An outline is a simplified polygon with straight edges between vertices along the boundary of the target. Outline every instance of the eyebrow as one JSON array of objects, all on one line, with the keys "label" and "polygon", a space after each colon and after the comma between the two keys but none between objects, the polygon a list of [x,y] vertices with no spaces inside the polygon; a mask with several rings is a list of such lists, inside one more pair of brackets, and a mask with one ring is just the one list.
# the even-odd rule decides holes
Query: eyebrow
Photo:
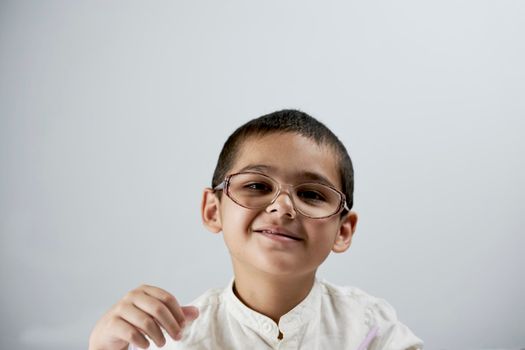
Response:
[{"label": "eyebrow", "polygon": [[[322,183],[337,189],[337,186],[335,185],[327,178],[319,173],[307,171],[303,171],[296,174],[299,178],[313,181]],[[239,170],[238,172],[251,171],[258,171],[264,173],[271,172],[275,172],[276,168],[268,165],[258,164],[251,164],[253,165],[248,165]]]}]

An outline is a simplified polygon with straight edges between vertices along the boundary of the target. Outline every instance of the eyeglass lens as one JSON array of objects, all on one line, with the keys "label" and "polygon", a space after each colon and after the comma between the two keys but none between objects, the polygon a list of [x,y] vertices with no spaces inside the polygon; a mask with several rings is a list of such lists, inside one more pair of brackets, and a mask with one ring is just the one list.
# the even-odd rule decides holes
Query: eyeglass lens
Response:
[{"label": "eyeglass lens", "polygon": [[[248,208],[260,208],[269,205],[279,190],[279,186],[276,181],[262,174],[250,173],[241,173],[231,176],[229,184],[229,193],[233,200],[239,204]],[[341,203],[341,197],[340,193],[329,187],[320,183],[305,183],[293,187],[293,190],[291,194],[296,210],[307,216],[314,217],[322,217],[329,216],[335,213],[339,210]]]}]

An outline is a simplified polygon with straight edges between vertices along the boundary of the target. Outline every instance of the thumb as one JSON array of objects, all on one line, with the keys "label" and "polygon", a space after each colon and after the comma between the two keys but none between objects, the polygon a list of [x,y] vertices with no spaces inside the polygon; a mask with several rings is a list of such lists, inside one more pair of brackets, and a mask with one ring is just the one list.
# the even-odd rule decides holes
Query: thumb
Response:
[{"label": "thumb", "polygon": [[184,306],[180,308],[182,309],[182,310],[186,320],[188,321],[192,321],[196,319],[199,315],[199,311],[197,307],[193,306]]}]

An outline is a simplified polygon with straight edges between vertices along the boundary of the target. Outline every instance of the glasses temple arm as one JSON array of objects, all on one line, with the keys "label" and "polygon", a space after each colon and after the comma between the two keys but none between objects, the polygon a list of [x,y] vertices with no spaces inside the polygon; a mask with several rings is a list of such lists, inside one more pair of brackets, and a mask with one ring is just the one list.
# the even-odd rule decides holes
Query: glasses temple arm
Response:
[{"label": "glasses temple arm", "polygon": [[212,189],[215,191],[223,190],[225,187],[225,185],[226,181],[223,181]]}]

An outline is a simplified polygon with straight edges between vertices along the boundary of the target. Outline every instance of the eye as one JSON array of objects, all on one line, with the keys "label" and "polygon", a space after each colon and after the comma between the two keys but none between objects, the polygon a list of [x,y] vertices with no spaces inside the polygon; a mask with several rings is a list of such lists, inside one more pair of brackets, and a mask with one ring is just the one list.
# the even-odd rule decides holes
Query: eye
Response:
[{"label": "eye", "polygon": [[261,182],[253,182],[251,183],[246,184],[242,187],[245,189],[258,192],[271,192],[272,190],[271,186]]},{"label": "eye", "polygon": [[320,193],[316,191],[310,190],[302,190],[304,191],[300,191],[297,193],[298,197],[306,201],[320,201],[325,202],[326,200],[325,196],[324,196]]}]

